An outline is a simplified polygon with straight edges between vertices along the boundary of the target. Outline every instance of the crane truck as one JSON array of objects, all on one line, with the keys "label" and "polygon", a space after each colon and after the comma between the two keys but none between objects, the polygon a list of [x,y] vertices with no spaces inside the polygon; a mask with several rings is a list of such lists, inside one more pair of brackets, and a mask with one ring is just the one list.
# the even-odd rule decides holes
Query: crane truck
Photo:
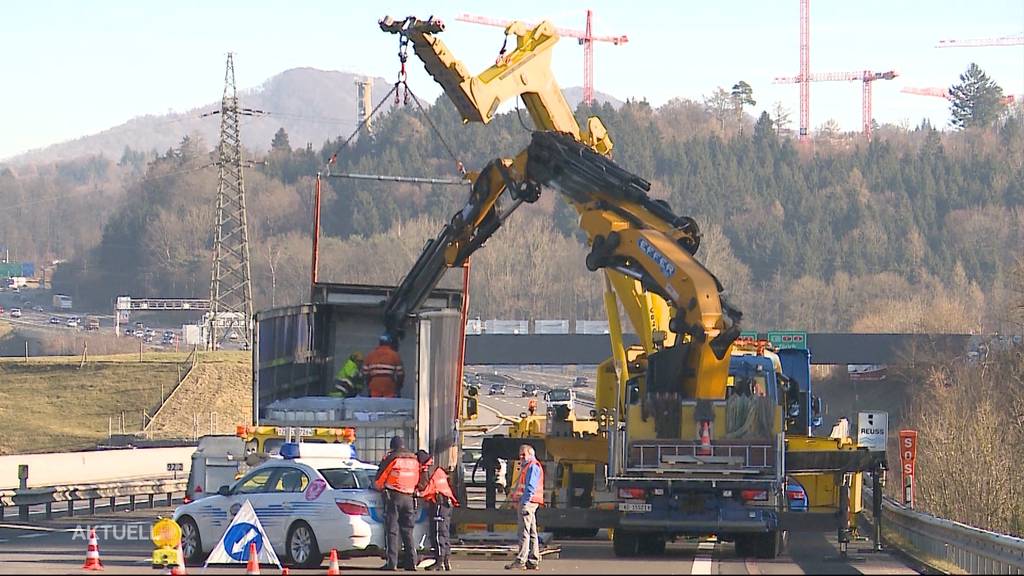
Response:
[{"label": "crane truck", "polygon": [[[580,527],[592,520],[614,529],[615,552],[621,555],[662,552],[666,541],[678,536],[712,534],[736,542],[739,554],[775,557],[782,547],[787,465],[791,452],[800,452],[796,469],[827,479],[833,486],[848,486],[853,473],[865,468],[866,452],[830,439],[795,438],[808,432],[806,425],[789,439],[785,406],[801,402],[796,387],[787,392],[778,376],[782,364],[758,349],[737,359],[733,346],[740,334],[741,312],[729,304],[720,281],[694,257],[700,245],[700,230],[692,218],[675,214],[666,201],[649,197],[650,183],[612,162],[613,141],[598,116],[579,124],[551,73],[550,60],[559,35],[548,21],[533,27],[514,21],[505,31],[517,44],[480,75],[472,75],[437,35],[445,29],[441,20],[385,17],[379,24],[383,31],[402,36],[456,107],[464,122],[489,123],[501,103],[520,97],[535,126],[529,146],[512,157],[495,159],[466,177],[472,184],[467,202],[425,249],[386,305],[385,326],[400,334],[400,322],[414,312],[447,268],[461,266],[524,203],[536,202],[544,189],[558,192],[576,211],[588,241],[587,269],[603,274],[612,356],[598,371],[598,420],[569,416],[543,433],[532,422],[521,428],[529,433],[521,438],[486,438],[483,442],[484,459],[514,458],[518,443],[532,443],[554,479],[547,490],[584,496],[567,499],[570,526]],[[641,341],[636,347],[624,345],[622,308]],[[601,510],[612,513],[587,516],[586,512]],[[549,528],[558,515],[547,514]],[[595,501],[599,491],[609,502]]]}]

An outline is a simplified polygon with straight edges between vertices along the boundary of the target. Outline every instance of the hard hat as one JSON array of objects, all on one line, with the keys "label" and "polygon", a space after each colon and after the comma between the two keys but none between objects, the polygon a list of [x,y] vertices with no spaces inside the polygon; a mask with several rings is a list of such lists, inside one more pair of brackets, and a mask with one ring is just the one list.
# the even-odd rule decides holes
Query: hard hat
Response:
[{"label": "hard hat", "polygon": [[392,335],[387,333],[381,334],[378,341],[380,345],[391,345],[394,343],[394,339]]}]

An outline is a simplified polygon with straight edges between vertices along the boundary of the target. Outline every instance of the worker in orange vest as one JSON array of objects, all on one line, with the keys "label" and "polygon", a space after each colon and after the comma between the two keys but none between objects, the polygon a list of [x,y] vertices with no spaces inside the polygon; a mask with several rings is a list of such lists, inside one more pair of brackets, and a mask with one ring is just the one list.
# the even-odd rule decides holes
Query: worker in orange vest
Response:
[{"label": "worker in orange vest", "polygon": [[511,497],[513,503],[517,510],[518,526],[520,534],[519,551],[515,559],[504,568],[508,569],[525,568],[531,570],[537,570],[541,561],[536,519],[536,510],[544,504],[543,492],[544,488],[544,466],[536,459],[535,450],[531,445],[524,444],[520,446],[519,453],[521,467],[518,482]]},{"label": "worker in orange vest", "polygon": [[363,364],[363,370],[368,382],[368,386],[371,397],[386,398],[393,398],[398,397],[404,381],[404,370],[401,359],[398,353],[398,340],[390,334],[384,334],[380,336],[378,346],[365,356]]},{"label": "worker in orange vest", "polygon": [[[459,506],[450,482],[450,477],[446,469],[438,466],[428,475],[421,473],[421,483],[418,489],[423,499],[430,504],[430,517],[432,521],[432,529],[430,533],[431,542],[435,553],[436,561],[428,570],[438,570],[451,571],[450,521],[453,508]],[[428,471],[433,462],[433,458],[427,452],[420,450],[417,454],[417,458],[424,472]]]},{"label": "worker in orange vest", "polygon": [[394,436],[390,443],[391,450],[380,463],[373,487],[382,493],[385,507],[386,541],[386,563],[381,570],[397,570],[399,566],[399,553],[403,544],[405,548],[401,567],[407,570],[415,570],[417,562],[416,555],[416,547],[413,536],[417,506],[415,496],[420,474],[420,466],[415,455],[405,448],[404,439],[400,436]]}]

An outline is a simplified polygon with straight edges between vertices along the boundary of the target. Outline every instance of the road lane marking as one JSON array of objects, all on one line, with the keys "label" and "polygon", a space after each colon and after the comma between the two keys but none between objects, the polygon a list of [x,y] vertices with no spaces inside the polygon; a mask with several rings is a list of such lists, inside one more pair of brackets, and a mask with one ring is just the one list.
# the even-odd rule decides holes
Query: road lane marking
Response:
[{"label": "road lane marking", "polygon": [[4,529],[25,530],[33,531],[52,532],[60,531],[60,529],[29,525],[13,524],[0,524],[0,529]]},{"label": "road lane marking", "polygon": [[708,575],[712,574],[713,561],[712,556],[715,546],[715,542],[699,542],[698,547],[697,554],[693,560],[691,572],[692,575]]},{"label": "road lane marking", "polygon": [[23,539],[44,537],[48,535],[47,533],[33,533],[35,534],[30,534],[20,535],[17,537]]}]

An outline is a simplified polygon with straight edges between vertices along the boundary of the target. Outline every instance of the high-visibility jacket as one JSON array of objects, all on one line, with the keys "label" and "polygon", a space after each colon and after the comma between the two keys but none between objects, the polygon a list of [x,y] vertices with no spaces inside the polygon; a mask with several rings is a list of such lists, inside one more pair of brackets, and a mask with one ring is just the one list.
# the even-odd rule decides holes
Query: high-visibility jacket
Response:
[{"label": "high-visibility jacket", "polygon": [[338,371],[335,376],[336,383],[331,391],[328,392],[328,396],[341,397],[349,397],[357,395],[360,391],[362,387],[362,374],[359,365],[353,360],[349,358]]},{"label": "high-visibility jacket", "polygon": [[398,452],[387,458],[382,462],[383,468],[379,472],[374,485],[379,492],[388,489],[411,495],[415,493],[419,477],[420,466],[414,454],[407,452]]},{"label": "high-visibility jacket", "polygon": [[532,459],[523,466],[520,472],[515,490],[513,492],[513,502],[517,505],[519,505],[525,490],[526,483],[531,471],[534,467],[537,475],[535,483],[533,486],[533,491],[528,502],[543,505],[544,501],[543,491],[544,489],[544,470],[542,465],[537,459]]},{"label": "high-visibility jacket", "polygon": [[367,378],[371,397],[397,397],[398,389],[404,381],[404,370],[399,353],[389,346],[381,345],[365,355],[363,369]]},{"label": "high-visibility jacket", "polygon": [[448,498],[449,505],[453,507],[458,507],[459,503],[455,497],[451,487],[448,474],[443,468],[438,467],[434,470],[421,494],[424,499],[430,503],[437,504],[438,495],[442,495]]}]

